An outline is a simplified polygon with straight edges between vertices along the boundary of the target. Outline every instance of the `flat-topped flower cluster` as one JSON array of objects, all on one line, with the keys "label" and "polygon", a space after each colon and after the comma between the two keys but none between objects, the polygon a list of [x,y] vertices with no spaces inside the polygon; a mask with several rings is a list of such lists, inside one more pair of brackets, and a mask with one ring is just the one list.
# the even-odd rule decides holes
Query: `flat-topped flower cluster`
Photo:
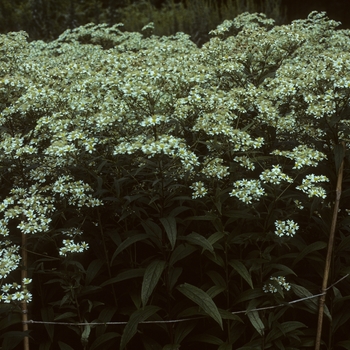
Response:
[{"label": "flat-topped flower cluster", "polygon": [[[144,36],[140,33],[122,32],[120,24],[112,26],[90,24],[64,33],[54,42],[28,42],[24,31],[0,36],[0,187],[0,233],[1,237],[0,278],[6,278],[19,264],[18,245],[10,242],[18,234],[49,235],[57,229],[66,229],[69,221],[63,213],[68,210],[75,215],[93,215],[93,208],[108,205],[101,197],[102,177],[128,177],[132,169],[143,168],[151,161],[158,166],[146,174],[154,180],[140,184],[136,174],[130,176],[140,189],[165,178],[178,184],[181,194],[192,197],[193,201],[212,198],[218,189],[227,189],[231,207],[256,209],[261,202],[266,206],[281,199],[286,192],[293,200],[293,209],[301,208],[314,197],[327,201],[327,175],[312,173],[342,139],[349,146],[349,122],[348,107],[350,92],[350,31],[335,31],[338,23],[327,19],[324,13],[313,13],[305,20],[295,21],[290,25],[276,26],[262,14],[243,14],[231,21],[226,21],[210,34],[214,37],[200,49],[183,32],[168,37]],[[276,209],[274,220],[263,226],[265,231],[292,238],[298,231],[297,218]],[[57,248],[61,257],[88,249],[89,245],[77,227],[68,227],[75,231],[67,240],[63,233]],[[114,171],[106,175],[102,170],[105,163],[115,164]],[[284,280],[275,280],[286,289]]]}]

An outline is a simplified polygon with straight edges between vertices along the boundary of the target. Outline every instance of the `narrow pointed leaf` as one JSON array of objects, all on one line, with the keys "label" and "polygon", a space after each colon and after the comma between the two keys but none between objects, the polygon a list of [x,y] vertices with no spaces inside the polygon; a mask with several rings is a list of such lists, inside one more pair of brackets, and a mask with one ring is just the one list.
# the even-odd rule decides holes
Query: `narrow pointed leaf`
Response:
[{"label": "narrow pointed leaf", "polygon": [[347,340],[339,342],[335,345],[338,347],[341,347],[345,349],[350,350],[350,340]]},{"label": "narrow pointed leaf", "polygon": [[176,221],[174,217],[168,216],[170,217],[164,218],[160,218],[160,220],[163,225],[172,248],[172,250],[174,249],[177,237],[177,230]]},{"label": "narrow pointed leaf", "polygon": [[60,341],[58,341],[58,344],[60,348],[60,350],[74,350],[72,347],[65,343]]},{"label": "narrow pointed leaf", "polygon": [[295,260],[292,265],[296,265],[296,263],[304,259],[304,257],[308,256],[310,253],[315,251],[325,249],[323,248],[327,247],[327,242],[318,241],[311,243],[312,244],[306,246]]},{"label": "narrow pointed leaf", "polygon": [[187,283],[185,283],[176,288],[183,294],[202,308],[204,312],[208,314],[211,317],[219,324],[221,328],[223,328],[222,319],[217,307],[214,302],[206,292],[197,287]]},{"label": "narrow pointed leaf", "polygon": [[261,336],[262,335],[264,334],[264,325],[260,318],[258,311],[251,311],[247,313],[249,319],[251,323]]},{"label": "narrow pointed leaf", "polygon": [[205,250],[209,250],[210,252],[214,252],[214,249],[211,243],[203,236],[195,232],[193,232],[188,235],[183,237],[183,239],[191,243],[199,246],[203,248],[203,252]]},{"label": "narrow pointed leaf", "polygon": [[190,245],[179,244],[176,248],[175,248],[170,257],[169,264],[171,266],[173,266],[176,262],[181,260],[196,251],[196,248]]},{"label": "narrow pointed leaf", "polygon": [[124,331],[121,338],[120,349],[123,350],[127,344],[133,337],[136,334],[137,330],[138,324],[146,320],[151,316],[160,310],[160,308],[155,306],[147,306],[143,309],[137,310],[131,315],[129,320],[124,329]]},{"label": "narrow pointed leaf", "polygon": [[138,268],[136,269],[130,269],[122,272],[115,277],[109,279],[101,284],[100,287],[101,287],[129,279],[134,279],[132,278],[140,277],[144,276],[145,270],[144,268]]},{"label": "narrow pointed leaf", "polygon": [[93,350],[97,349],[103,344],[113,339],[117,339],[121,335],[115,332],[107,332],[98,337],[92,344],[90,348],[89,346],[89,350]]},{"label": "narrow pointed leaf", "polygon": [[143,307],[147,304],[149,298],[157,284],[161,276],[165,266],[165,262],[163,261],[154,261],[146,268],[142,284],[141,294],[141,298]]},{"label": "narrow pointed leaf", "polygon": [[89,264],[89,265],[86,271],[86,279],[85,281],[86,285],[89,285],[96,276],[100,270],[104,263],[102,260],[98,259],[94,260]]},{"label": "narrow pointed leaf", "polygon": [[129,237],[122,242],[114,253],[112,257],[110,265],[111,264],[117,256],[119,254],[125,249],[134,243],[135,243],[146,239],[150,237],[146,234],[136,234],[136,235]]},{"label": "narrow pointed leaf", "polygon": [[[293,291],[297,296],[301,298],[310,297],[310,298],[304,300],[304,302],[307,306],[313,313],[317,313],[319,309],[319,298],[313,297],[313,294],[305,288],[301,286],[291,283],[291,286]],[[327,305],[324,305],[324,314],[330,319],[328,320],[332,320],[332,317],[328,308]]]},{"label": "narrow pointed leaf", "polygon": [[253,290],[254,288],[253,283],[250,275],[247,269],[242,262],[241,262],[237,260],[231,260],[229,263],[234,269],[249,285]]}]

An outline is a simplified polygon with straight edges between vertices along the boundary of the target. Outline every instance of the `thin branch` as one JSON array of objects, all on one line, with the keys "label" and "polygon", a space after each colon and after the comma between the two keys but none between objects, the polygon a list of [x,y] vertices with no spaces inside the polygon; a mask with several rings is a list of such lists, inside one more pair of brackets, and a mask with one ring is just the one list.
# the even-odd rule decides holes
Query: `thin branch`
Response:
[{"label": "thin branch", "polygon": [[[317,327],[317,331],[315,343],[315,350],[319,350],[320,349],[322,329],[324,309],[327,287],[332,256],[336,226],[337,222],[339,207],[340,200],[342,189],[342,185],[344,165],[344,157],[343,157],[338,173],[337,183],[336,190],[336,198],[334,206],[333,214],[328,245],[327,255],[326,260],[323,278],[322,289],[322,295],[319,302],[319,311]],[[345,154],[345,142],[342,142],[342,144]]]}]

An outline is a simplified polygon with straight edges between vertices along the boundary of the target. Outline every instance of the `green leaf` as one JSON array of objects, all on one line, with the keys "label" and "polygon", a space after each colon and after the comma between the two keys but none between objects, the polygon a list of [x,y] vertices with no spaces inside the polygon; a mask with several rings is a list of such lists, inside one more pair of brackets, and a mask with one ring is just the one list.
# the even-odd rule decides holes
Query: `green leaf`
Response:
[{"label": "green leaf", "polygon": [[265,328],[263,323],[260,318],[258,311],[249,311],[248,310],[247,315],[251,323],[261,336],[262,335],[264,334],[264,330]]},{"label": "green leaf", "polygon": [[89,350],[93,350],[96,349],[103,344],[113,339],[116,339],[120,337],[120,334],[119,334],[115,332],[108,332],[98,337],[92,344],[89,348]]},{"label": "green leaf", "polygon": [[170,216],[166,218],[160,218],[160,220],[164,227],[168,238],[170,242],[173,251],[173,249],[174,249],[177,237],[177,229],[176,220],[174,217]]},{"label": "green leaf", "polygon": [[293,263],[293,266],[297,263],[302,260],[308,255],[312,252],[319,250],[321,250],[328,246],[326,242],[318,241],[317,241],[306,246],[298,256]]},{"label": "green leaf", "polygon": [[58,341],[58,343],[60,350],[74,350],[72,347],[65,343],[60,341]]},{"label": "green leaf", "polygon": [[350,340],[344,340],[346,341],[341,341],[336,344],[336,348],[338,348],[338,346],[342,347],[348,350],[350,350]]},{"label": "green leaf", "polygon": [[195,251],[196,251],[196,248],[190,245],[186,245],[183,244],[179,245],[178,245],[172,253],[169,260],[169,265],[172,266],[178,261],[182,260],[183,259]]},{"label": "green leaf", "polygon": [[172,217],[176,217],[183,212],[188,210],[192,208],[184,206],[183,206],[178,206],[176,207],[171,211],[169,216]]},{"label": "green leaf", "polygon": [[190,321],[179,323],[176,327],[174,337],[174,342],[177,344],[181,344],[184,339],[191,333],[197,324],[197,320],[188,320]]},{"label": "green leaf", "polygon": [[74,319],[77,315],[76,313],[70,312],[66,312],[64,313],[59,315],[54,318],[55,322],[56,321],[64,319],[67,319],[73,317]]},{"label": "green leaf", "polygon": [[[50,322],[54,321],[54,313],[53,308],[49,306],[50,307],[43,308],[42,307],[41,312],[42,320],[45,322]],[[52,343],[53,340],[54,334],[54,326],[51,324],[49,324],[45,323],[45,327]]]},{"label": "green leaf", "polygon": [[149,298],[157,284],[161,276],[166,264],[164,261],[154,261],[146,268],[142,284],[141,293],[141,297],[143,308],[147,303]]},{"label": "green leaf", "polygon": [[124,329],[124,331],[122,335],[120,345],[120,349],[123,350],[127,344],[133,337],[136,334],[137,330],[138,324],[146,320],[151,316],[160,310],[160,308],[155,306],[149,305],[142,309],[138,310],[137,310],[131,315],[129,320],[127,324]]},{"label": "green leaf", "polygon": [[223,344],[223,340],[213,335],[209,334],[198,334],[193,336],[188,340],[191,340],[191,342],[200,342],[221,346],[219,345]]},{"label": "green leaf", "polygon": [[117,256],[119,254],[125,249],[131,245],[135,243],[146,239],[150,237],[149,236],[148,234],[137,234],[133,236],[127,238],[122,242],[114,253],[111,260],[110,264],[112,265],[112,263]]},{"label": "green leaf", "polygon": [[[314,295],[305,288],[301,286],[291,283],[291,287],[293,292],[300,298],[309,297],[313,296]],[[310,310],[311,309],[314,313],[317,313],[318,309],[319,298],[318,297],[315,297],[311,298],[304,300],[304,304],[305,302]]]},{"label": "green leaf", "polygon": [[115,277],[109,279],[101,284],[100,287],[101,287],[129,279],[134,279],[132,278],[140,277],[144,276],[145,270],[144,268],[139,268],[137,269],[130,269],[122,272]]},{"label": "green leaf", "polygon": [[239,274],[249,285],[253,290],[254,288],[253,283],[250,275],[247,269],[243,263],[238,260],[231,260],[229,263],[229,265],[233,267],[235,271],[239,273]]},{"label": "green leaf", "polygon": [[227,288],[223,286],[214,286],[210,287],[207,291],[207,294],[212,298],[213,298],[223,292],[227,290]]},{"label": "green leaf", "polygon": [[297,329],[305,327],[307,327],[306,325],[300,322],[296,321],[289,321],[287,322],[281,323],[279,327],[283,333],[284,336],[288,334],[289,333],[293,332]]},{"label": "green leaf", "polygon": [[183,268],[179,267],[170,267],[168,271],[168,278],[169,290],[171,291],[174,287],[180,276],[182,274]]},{"label": "green leaf", "polygon": [[249,300],[256,299],[265,295],[266,295],[262,290],[262,288],[257,288],[255,289],[250,289],[241,293],[234,301],[234,304],[237,304],[241,302]]},{"label": "green leaf", "polygon": [[11,350],[15,348],[18,344],[22,342],[26,334],[26,333],[19,331],[9,331],[11,332],[7,332],[1,337],[5,338],[3,340],[1,349],[4,350]]},{"label": "green leaf", "polygon": [[244,323],[242,319],[238,316],[229,311],[225,310],[219,308],[220,316],[221,314],[222,319],[227,320],[233,320],[238,321],[242,323]]},{"label": "green leaf", "polygon": [[208,237],[207,241],[212,245],[213,245],[225,236],[225,234],[223,232],[219,231],[217,232],[216,232]]},{"label": "green leaf", "polygon": [[290,268],[285,265],[281,264],[272,264],[268,266],[270,270],[275,269],[280,270],[276,273],[283,273],[285,275],[292,274],[296,276],[296,273]]},{"label": "green leaf", "polygon": [[96,276],[100,270],[104,263],[103,261],[99,259],[94,259],[89,265],[86,271],[86,275],[85,284],[88,285],[89,285]]},{"label": "green leaf", "polygon": [[162,349],[163,350],[179,350],[181,345],[179,344],[169,344],[165,345]]},{"label": "green leaf", "polygon": [[[7,328],[12,326],[16,324],[18,324],[18,327],[20,327],[21,319],[19,314],[14,314],[14,312],[11,316],[11,318],[4,317],[0,317],[0,330],[3,330]],[[0,304],[0,306],[6,308],[7,310],[7,306],[11,306],[9,305]],[[4,332],[3,331],[0,333],[4,334]]]},{"label": "green leaf", "polygon": [[267,334],[266,339],[266,343],[271,343],[269,342],[275,341],[280,338],[285,338],[290,333],[294,334],[295,330],[300,328],[307,327],[306,325],[300,322],[296,321],[289,321],[281,324],[277,324],[277,326],[273,327],[271,331]]},{"label": "green leaf", "polygon": [[[301,286],[291,283],[291,287],[293,292],[298,296],[302,298],[313,296],[313,294],[311,293],[305,288]],[[312,298],[306,299],[303,301],[313,313],[318,313],[319,307],[319,297],[314,297]],[[327,319],[332,320],[332,317],[327,306],[328,305],[324,305],[324,314],[329,318]]]},{"label": "green leaf", "polygon": [[[82,333],[81,338],[81,342],[84,348],[85,347],[88,345],[89,336],[91,331],[91,326],[88,324],[84,326],[84,331]],[[87,322],[85,319],[84,322]]]},{"label": "green leaf", "polygon": [[102,322],[108,322],[112,319],[113,315],[117,312],[118,308],[115,306],[107,306],[109,307],[105,307],[100,313],[98,317],[98,320]]},{"label": "green leaf", "polygon": [[216,286],[221,286],[227,288],[227,285],[225,280],[221,274],[216,271],[212,270],[209,271],[205,273],[210,277],[210,278]]},{"label": "green leaf", "polygon": [[214,302],[206,292],[197,287],[187,283],[186,283],[177,287],[178,290],[187,297],[198,305],[211,317],[220,325],[221,329],[223,329],[222,319],[217,307]]},{"label": "green leaf", "polygon": [[350,235],[349,235],[345,237],[342,237],[340,242],[338,246],[337,246],[335,250],[336,254],[341,252],[348,251],[350,250]]},{"label": "green leaf", "polygon": [[211,243],[203,236],[195,232],[194,232],[182,237],[181,238],[191,243],[197,245],[203,248],[203,252],[205,250],[208,250],[213,253],[214,251],[214,249]]},{"label": "green leaf", "polygon": [[159,225],[158,225],[150,219],[146,220],[148,221],[142,221],[141,224],[142,225],[144,229],[150,237],[154,237],[155,238],[159,241],[161,241],[162,237],[162,230]]},{"label": "green leaf", "polygon": [[221,344],[218,349],[219,350],[232,350],[232,344],[226,343],[222,344]]}]

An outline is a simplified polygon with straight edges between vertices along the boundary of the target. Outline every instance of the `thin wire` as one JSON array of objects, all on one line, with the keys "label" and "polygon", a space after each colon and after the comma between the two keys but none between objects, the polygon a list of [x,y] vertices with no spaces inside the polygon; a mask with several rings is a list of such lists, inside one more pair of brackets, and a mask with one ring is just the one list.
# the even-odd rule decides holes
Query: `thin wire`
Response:
[{"label": "thin wire", "polygon": [[[84,326],[89,325],[93,326],[100,325],[125,325],[129,322],[122,321],[118,322],[107,322],[103,323],[101,322],[81,323],[60,322],[52,322],[38,321],[30,320],[25,323],[38,324],[46,324],[65,325]],[[191,318],[175,320],[155,321],[147,321],[139,322],[139,324],[156,324],[175,323],[193,320],[206,318],[204,316],[202,317]]]},{"label": "thin wire", "polygon": [[[256,309],[231,312],[231,314],[240,314],[244,313],[246,314],[250,312],[266,310],[278,308],[310,299],[319,297],[325,294],[327,290],[328,290],[349,276],[349,273],[331,285],[322,293],[312,295],[302,298],[281,304],[273,306],[257,308]],[[28,320],[23,324],[40,324],[63,325],[83,326],[114,325],[125,325],[129,322],[124,321],[110,322],[98,322],[84,323],[62,322],[52,322]],[[154,321],[147,321],[139,322],[139,324],[157,324],[176,323],[194,320],[206,318],[204,315],[203,317],[189,318],[180,319],[176,320]]]}]

